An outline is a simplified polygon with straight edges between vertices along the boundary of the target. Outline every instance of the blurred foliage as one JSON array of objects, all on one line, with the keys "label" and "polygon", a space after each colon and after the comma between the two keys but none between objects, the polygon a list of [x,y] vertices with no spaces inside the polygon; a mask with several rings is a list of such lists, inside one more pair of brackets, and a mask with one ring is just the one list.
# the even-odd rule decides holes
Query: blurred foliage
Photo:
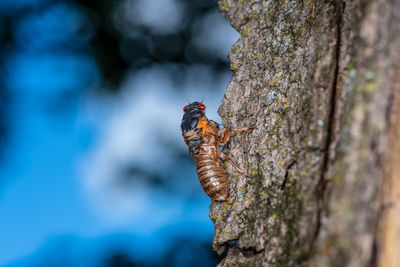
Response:
[{"label": "blurred foliage", "polygon": [[[196,44],[195,36],[201,30],[200,23],[206,14],[216,10],[216,3],[212,0],[176,0],[181,8],[182,19],[179,27],[172,31],[153,31],[148,26],[133,19],[123,25],[118,22],[119,14],[123,0],[76,0],[72,2],[67,0],[41,0],[34,3],[15,5],[19,8],[4,9],[0,14],[0,139],[0,147],[4,142],[8,127],[7,103],[12,102],[12,94],[10,94],[7,82],[4,77],[17,70],[7,68],[7,61],[10,55],[24,51],[34,51],[42,53],[65,53],[94,58],[100,73],[98,85],[91,89],[98,90],[118,91],[121,82],[128,71],[134,71],[148,67],[153,64],[170,63],[181,65],[202,64],[212,68],[216,75],[228,69],[228,63],[226,58],[222,58],[209,49]],[[18,30],[22,22],[29,22],[29,18],[43,16],[57,5],[65,5],[74,8],[80,15],[80,24],[69,36],[49,44],[45,44],[38,48],[36,42],[40,42],[42,35],[48,34],[52,35],[61,34],[59,29],[53,32],[50,24],[50,32],[46,28],[42,30],[34,29],[30,36],[18,37]],[[59,92],[60,96],[50,100],[49,106],[51,111],[57,110],[58,106],[65,106],[64,101],[69,101],[68,96],[72,93]],[[183,79],[182,74],[179,70],[170,76],[178,82]],[[124,1],[133,4],[140,0]]]},{"label": "blurred foliage", "polygon": [[[117,28],[113,20],[113,16],[117,6],[121,4],[121,0],[116,1],[110,0],[75,0],[78,5],[82,5],[90,11],[92,22],[98,24],[98,28],[97,33],[91,38],[91,43],[96,59],[105,79],[115,85],[119,84],[125,72],[129,69],[137,69],[149,66],[149,64],[171,62],[185,64],[206,64],[214,67],[216,71],[221,70],[227,71],[227,61],[219,59],[215,54],[206,52],[208,51],[192,44],[191,42],[195,33],[195,25],[204,14],[216,8],[216,3],[211,0],[179,0],[184,9],[183,12],[184,16],[183,23],[186,25],[172,32],[156,32],[152,31],[146,26],[132,21],[129,26],[135,34],[129,35],[121,29]],[[110,88],[118,89],[117,85]]]},{"label": "blurred foliage", "polygon": [[169,266],[173,267],[200,266],[215,266],[227,255],[217,255],[211,248],[211,242],[206,239],[200,239],[195,236],[180,235],[178,236],[170,236],[171,240],[168,244],[164,244],[163,251],[155,251],[149,252],[154,255],[145,257],[132,249],[129,244],[133,242],[127,243],[121,240],[121,243],[102,241],[101,246],[95,247],[79,247],[79,241],[63,237],[54,240],[43,247],[32,258],[28,258],[12,263],[10,267],[24,266],[43,267],[59,267],[80,266],[119,267],[158,267]]},{"label": "blurred foliage", "polygon": [[8,131],[8,123],[7,111],[9,96],[4,77],[5,77],[5,66],[4,62],[7,52],[7,48],[12,39],[11,31],[10,26],[11,22],[9,18],[0,16],[0,163],[3,156],[2,152],[5,144]]},{"label": "blurred foliage", "polygon": [[173,195],[179,195],[187,198],[203,196],[204,192],[201,190],[200,185],[189,180],[187,177],[191,177],[195,178],[197,174],[195,172],[193,159],[191,157],[188,153],[172,145],[169,149],[173,151],[173,155],[168,164],[168,168],[154,168],[154,166],[146,166],[140,165],[134,162],[129,162],[129,164],[120,168],[120,173],[116,176],[119,178],[115,180],[120,188],[131,188],[135,186],[135,182],[138,178],[142,177],[149,186],[154,189],[163,191]]},{"label": "blurred foliage", "polygon": [[[37,105],[45,106],[45,111],[51,115],[69,108],[74,100],[78,98],[80,92],[88,89],[117,92],[127,73],[147,68],[154,64],[165,64],[170,75],[178,85],[185,77],[184,68],[191,65],[205,65],[212,70],[210,80],[228,71],[228,60],[217,53],[196,43],[196,35],[201,29],[201,22],[207,14],[216,10],[216,3],[212,0],[177,0],[181,9],[180,25],[173,30],[165,31],[156,31],[133,17],[128,24],[119,22],[123,0],[42,0],[0,11],[0,156],[6,143],[12,117],[9,110],[17,93],[12,91],[9,81],[10,74],[23,81],[26,77],[19,77],[18,70],[10,68],[9,61],[13,56],[25,53],[33,54],[40,59],[44,55],[53,56],[53,60],[57,61],[59,55],[67,55],[67,59],[77,57],[93,59],[100,74],[94,87],[84,83],[70,90],[60,90],[47,97],[45,90],[39,93],[41,98]],[[175,153],[167,169],[150,169],[133,163],[121,169],[118,182],[130,186],[135,177],[143,177],[153,187],[174,193],[178,191],[187,198],[196,194],[203,194],[198,184],[196,189],[185,183],[187,177],[195,177],[194,167],[191,157],[173,144],[167,142],[166,147]],[[187,237],[174,239],[162,258],[146,262],[136,261],[131,254],[122,249],[113,251],[104,260],[106,266],[213,266],[221,260],[213,253],[209,242],[202,242]],[[70,259],[61,252],[58,259],[49,255],[39,266],[62,266],[66,262],[71,262],[70,266],[76,266],[76,262]],[[71,10],[77,23],[71,26],[66,15],[53,11],[60,6]],[[56,18],[55,25],[48,25],[39,19],[52,12]],[[30,32],[23,28],[25,24],[33,28]],[[65,69],[57,70],[64,75]],[[62,31],[65,25],[71,28]],[[52,85],[42,84],[49,87],[51,92]],[[76,76],[80,79],[91,78]],[[141,0],[127,1],[134,3]]]},{"label": "blurred foliage", "polygon": [[210,242],[201,242],[188,237],[174,240],[174,243],[168,248],[163,256],[159,258],[154,258],[150,260],[142,261],[135,260],[129,252],[119,251],[112,252],[107,256],[105,258],[103,267],[132,267],[136,266],[147,267],[156,267],[169,266],[173,267],[198,266],[215,266],[224,258],[212,251]]}]

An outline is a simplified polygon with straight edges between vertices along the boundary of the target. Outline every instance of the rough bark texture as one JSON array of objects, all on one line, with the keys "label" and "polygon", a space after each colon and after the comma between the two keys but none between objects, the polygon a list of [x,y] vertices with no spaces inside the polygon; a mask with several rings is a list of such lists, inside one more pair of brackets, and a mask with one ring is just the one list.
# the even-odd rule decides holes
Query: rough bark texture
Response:
[{"label": "rough bark texture", "polygon": [[247,176],[238,175],[231,166],[226,166],[230,177],[230,196],[228,202],[212,202],[210,216],[215,225],[214,248],[219,253],[229,250],[221,266],[251,265],[258,266],[389,266],[400,247],[399,170],[400,112],[397,108],[400,86],[400,1],[379,0],[375,1],[316,1],[218,0],[219,9],[241,35],[229,54],[233,76],[219,110],[224,125],[228,127],[256,126],[256,130],[244,135],[234,134],[226,152],[243,168],[247,170]]}]

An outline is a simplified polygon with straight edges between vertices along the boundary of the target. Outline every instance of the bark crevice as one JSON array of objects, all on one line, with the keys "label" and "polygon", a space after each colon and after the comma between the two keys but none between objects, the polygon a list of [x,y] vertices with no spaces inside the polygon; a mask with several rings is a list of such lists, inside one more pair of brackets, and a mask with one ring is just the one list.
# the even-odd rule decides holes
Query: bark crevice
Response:
[{"label": "bark crevice", "polygon": [[314,243],[318,236],[321,228],[322,220],[323,204],[325,200],[326,190],[329,180],[328,176],[329,168],[329,162],[331,158],[331,146],[333,142],[335,129],[336,107],[339,88],[338,87],[340,76],[339,72],[340,68],[339,67],[340,63],[342,38],[342,29],[343,17],[345,9],[345,1],[334,1],[334,6],[336,18],[336,41],[334,67],[334,72],[331,89],[330,90],[331,94],[330,99],[330,108],[328,116],[328,121],[326,133],[326,138],[323,155],[322,167],[318,183],[316,187],[317,205],[317,219],[314,237]]},{"label": "bark crevice", "polygon": [[281,190],[284,190],[289,177],[289,172],[294,165],[296,164],[297,160],[294,160],[290,163],[289,164],[287,168],[286,167],[285,177],[284,175],[284,180],[281,185]]}]

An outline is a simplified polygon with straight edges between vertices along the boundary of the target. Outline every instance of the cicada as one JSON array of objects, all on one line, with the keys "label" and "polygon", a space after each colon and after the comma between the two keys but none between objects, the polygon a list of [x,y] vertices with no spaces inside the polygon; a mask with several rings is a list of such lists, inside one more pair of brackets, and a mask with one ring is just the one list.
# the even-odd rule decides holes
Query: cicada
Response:
[{"label": "cicada", "polygon": [[232,131],[248,131],[255,128],[250,127],[231,129],[223,128],[219,134],[219,124],[212,120],[208,120],[205,114],[205,105],[199,102],[194,102],[187,105],[183,108],[184,113],[181,124],[182,135],[186,144],[188,145],[190,154],[194,159],[199,180],[204,191],[211,199],[221,201],[227,201],[229,192],[229,187],[227,175],[222,163],[223,159],[229,161],[232,165],[239,173],[244,174],[244,171],[239,168],[229,157],[220,151],[220,147],[226,145],[229,140]]}]

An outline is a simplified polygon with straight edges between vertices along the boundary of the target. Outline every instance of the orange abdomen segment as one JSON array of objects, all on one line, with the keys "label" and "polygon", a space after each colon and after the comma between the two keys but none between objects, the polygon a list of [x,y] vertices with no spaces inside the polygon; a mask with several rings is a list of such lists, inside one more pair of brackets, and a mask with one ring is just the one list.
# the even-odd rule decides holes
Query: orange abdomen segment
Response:
[{"label": "orange abdomen segment", "polygon": [[208,157],[199,157],[196,161],[196,166],[199,179],[202,187],[208,196],[214,200],[225,201],[227,200],[229,191],[227,175],[220,161],[215,161]]}]

